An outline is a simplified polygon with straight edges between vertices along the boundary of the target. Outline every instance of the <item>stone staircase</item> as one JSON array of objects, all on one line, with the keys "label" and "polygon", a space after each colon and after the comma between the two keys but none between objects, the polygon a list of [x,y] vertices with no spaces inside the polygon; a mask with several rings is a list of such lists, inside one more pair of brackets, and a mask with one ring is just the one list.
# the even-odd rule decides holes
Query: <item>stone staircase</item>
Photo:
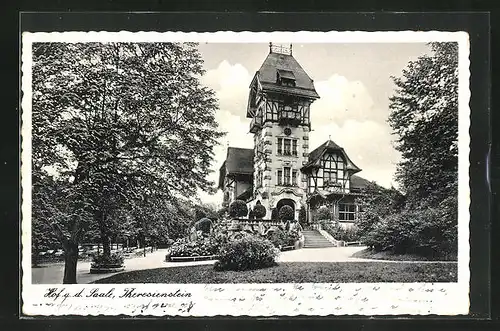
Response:
[{"label": "stone staircase", "polygon": [[305,238],[304,247],[305,248],[318,248],[335,247],[335,245],[325,238],[319,231],[315,230],[303,230],[304,240]]}]

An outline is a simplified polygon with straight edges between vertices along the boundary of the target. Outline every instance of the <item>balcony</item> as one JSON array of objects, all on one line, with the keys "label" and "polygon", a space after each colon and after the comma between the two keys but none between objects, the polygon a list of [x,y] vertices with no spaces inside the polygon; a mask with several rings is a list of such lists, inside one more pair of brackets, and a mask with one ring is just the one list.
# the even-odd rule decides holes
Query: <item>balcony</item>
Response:
[{"label": "balcony", "polygon": [[296,126],[300,124],[301,122],[301,115],[299,111],[288,110],[280,110],[278,114],[278,120],[281,126],[282,125],[289,125]]},{"label": "balcony", "polygon": [[250,132],[252,133],[256,133],[262,129],[262,119],[263,118],[255,116],[257,117],[253,117],[250,124]]}]

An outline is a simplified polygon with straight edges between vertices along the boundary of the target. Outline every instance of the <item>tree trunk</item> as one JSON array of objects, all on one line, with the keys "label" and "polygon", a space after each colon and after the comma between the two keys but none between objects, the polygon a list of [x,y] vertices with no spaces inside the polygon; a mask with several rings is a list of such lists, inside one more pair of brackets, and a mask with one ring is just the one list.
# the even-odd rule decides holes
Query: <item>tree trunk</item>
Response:
[{"label": "tree trunk", "polygon": [[63,284],[77,284],[76,274],[78,255],[78,244],[73,242],[68,242],[64,245],[65,255],[65,266],[64,273]]},{"label": "tree trunk", "polygon": [[105,214],[102,209],[98,209],[95,214],[96,221],[99,226],[100,234],[101,238],[101,242],[103,246],[103,255],[109,257],[111,254],[110,237],[108,229],[106,223],[106,219]]}]

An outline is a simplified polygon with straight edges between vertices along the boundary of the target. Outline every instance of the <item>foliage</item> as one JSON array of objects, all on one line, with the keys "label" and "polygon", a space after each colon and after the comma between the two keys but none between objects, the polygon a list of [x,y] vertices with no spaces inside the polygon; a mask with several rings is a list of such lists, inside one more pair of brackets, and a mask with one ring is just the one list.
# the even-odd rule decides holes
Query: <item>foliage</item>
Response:
[{"label": "foliage", "polygon": [[398,165],[396,176],[404,195],[392,188],[388,190],[377,187],[368,187],[368,194],[360,200],[362,207],[358,224],[362,241],[377,251],[389,251],[399,254],[415,254],[434,258],[440,256],[457,254],[457,237],[458,149],[458,43],[430,43],[433,54],[420,57],[417,61],[410,62],[400,78],[393,78],[397,89],[395,94],[390,100],[391,113],[388,121],[397,137],[396,148],[401,154],[402,160]]},{"label": "foliage", "polygon": [[328,220],[332,220],[332,214],[329,208],[325,206],[322,206],[317,210],[316,215],[316,221]]},{"label": "foliage", "polygon": [[202,231],[202,233],[206,234],[210,234],[212,227],[213,223],[212,222],[209,218],[203,218],[201,219],[195,223],[195,229],[198,230]]},{"label": "foliage", "polygon": [[283,221],[289,221],[294,219],[294,211],[292,207],[287,205],[284,205],[280,208],[279,213],[279,219]]},{"label": "foliage", "polygon": [[97,267],[114,266],[122,266],[124,262],[124,259],[122,255],[117,253],[112,253],[114,254],[106,255],[97,255],[92,258],[92,265]]},{"label": "foliage", "polygon": [[301,206],[300,210],[299,211],[299,216],[298,220],[301,225],[304,226],[307,224],[307,212],[305,206]]},{"label": "foliage", "polygon": [[349,242],[359,241],[360,237],[357,226],[350,228],[345,228],[341,227],[338,223],[334,224],[324,222],[322,225],[322,229],[324,230],[337,240]]},{"label": "foliage", "polygon": [[276,265],[275,259],[278,257],[279,251],[269,240],[263,239],[253,236],[247,236],[240,239],[228,242],[227,244],[223,246],[220,252],[218,263],[214,266],[216,270],[229,270],[240,271],[256,269],[268,267]]},{"label": "foliage", "polygon": [[366,234],[372,231],[375,224],[379,223],[387,216],[401,212],[405,205],[405,197],[397,190],[393,188],[389,189],[384,188],[372,183],[363,189],[363,195],[357,199],[357,203],[361,206],[358,219],[356,224],[358,228],[358,231],[361,236]]},{"label": "foliage", "polygon": [[458,42],[436,42],[430,44],[433,54],[423,56],[408,64],[401,77],[393,77],[397,90],[394,96],[390,98],[390,110],[389,123],[397,136],[396,148],[401,154],[402,160],[398,165],[396,177],[408,199],[408,203],[413,206],[424,205],[434,206],[450,195],[456,182],[458,165]]},{"label": "foliage", "polygon": [[227,217],[228,212],[228,208],[224,207],[220,209],[217,212],[218,217],[219,219],[223,219]]},{"label": "foliage", "polygon": [[215,236],[209,236],[207,237],[201,237],[194,241],[190,241],[186,239],[180,239],[174,242],[170,248],[170,257],[187,257],[206,256],[217,255],[220,249],[221,242],[217,241]]},{"label": "foliage", "polygon": [[[120,226],[121,218],[115,216],[125,209],[138,217],[134,210],[142,210],[146,204],[154,217],[141,217],[135,221],[142,229],[142,237],[146,236],[145,228],[162,218],[162,200],[172,204],[180,197],[194,196],[198,189],[211,191],[212,183],[206,179],[213,159],[213,149],[222,135],[215,120],[217,102],[214,92],[201,84],[200,78],[203,73],[202,59],[194,44],[188,43],[34,43],[33,48],[33,107],[32,111],[33,167],[33,185],[36,189],[34,200],[34,213],[51,223],[66,250],[74,252],[90,221],[97,223],[105,254],[110,254],[109,239]],[[57,200],[47,176],[56,177],[53,181],[62,198]],[[167,217],[164,221],[177,222],[175,218]],[[146,226],[150,219],[155,221]]]},{"label": "foliage", "polygon": [[203,210],[197,209],[195,211],[195,220],[198,221],[202,219],[207,217],[206,213]]},{"label": "foliage", "polygon": [[255,217],[254,210],[250,208],[248,214],[248,219],[255,219]]},{"label": "foliage", "polygon": [[261,205],[263,204],[257,203],[259,204],[256,204],[253,210],[255,218],[260,219],[264,218],[267,212],[265,206]]},{"label": "foliage", "polygon": [[277,209],[278,208],[274,208],[274,210],[273,208],[271,214],[271,218],[273,221],[277,221],[279,218],[279,213]]},{"label": "foliage", "polygon": [[247,216],[248,212],[248,210],[247,206],[245,202],[241,200],[235,200],[230,204],[229,209],[229,215],[234,218],[235,217],[243,217]]}]

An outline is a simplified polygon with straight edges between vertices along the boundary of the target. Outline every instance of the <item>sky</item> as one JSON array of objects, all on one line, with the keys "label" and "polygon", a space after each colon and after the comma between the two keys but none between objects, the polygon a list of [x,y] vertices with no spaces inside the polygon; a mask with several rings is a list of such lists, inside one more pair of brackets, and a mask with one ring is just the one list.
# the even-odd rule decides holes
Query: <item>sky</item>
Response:
[{"label": "sky", "polygon": [[[293,55],[314,82],[316,90],[321,97],[311,105],[311,130],[309,147],[311,151],[329,138],[345,149],[351,160],[362,170],[358,175],[386,187],[398,185],[393,179],[400,156],[394,148],[393,142],[398,137],[391,135],[391,129],[387,122],[389,114],[389,97],[395,94],[395,88],[391,76],[400,77],[410,61],[416,61],[418,57],[430,52],[429,46],[424,43],[384,43],[364,44],[358,43],[332,44],[293,44]],[[251,80],[269,52],[269,44],[229,44],[201,43],[199,47],[206,72],[201,82],[215,91],[219,102],[219,109],[215,116],[221,130],[228,134],[220,140],[221,144],[215,148],[215,159],[212,165],[213,172],[208,179],[217,182],[219,169],[225,159],[227,146],[253,148],[252,134],[248,133],[250,120],[246,118],[246,108]],[[219,189],[218,194],[212,195],[199,191],[199,197],[202,202],[219,205],[222,201],[222,193]]]}]

